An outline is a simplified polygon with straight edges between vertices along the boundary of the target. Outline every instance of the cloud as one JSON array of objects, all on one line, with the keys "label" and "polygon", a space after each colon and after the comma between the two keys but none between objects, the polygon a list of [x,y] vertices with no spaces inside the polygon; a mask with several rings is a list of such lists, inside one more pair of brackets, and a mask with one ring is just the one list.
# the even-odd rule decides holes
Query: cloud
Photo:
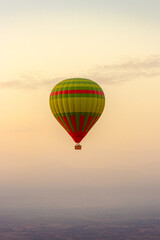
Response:
[{"label": "cloud", "polygon": [[58,78],[44,77],[43,74],[37,73],[27,73],[29,74],[21,75],[19,78],[7,81],[0,81],[0,89],[8,89],[6,88],[15,89],[27,89],[25,90],[32,89],[38,89],[42,87],[53,87],[53,80],[55,83],[61,80],[63,78]]},{"label": "cloud", "polygon": [[[156,56],[152,56],[142,59],[130,59],[122,63],[109,65],[98,65],[92,68],[88,71],[82,74],[77,74],[80,76],[89,78],[98,81],[96,82],[101,82],[103,84],[118,84],[122,83],[126,81],[129,81],[140,78],[152,78],[160,76],[160,56],[158,55]],[[53,86],[53,82],[56,82],[55,83],[71,76],[60,77],[56,78],[48,77],[44,77],[43,78],[41,74],[36,74],[30,73],[32,74],[24,75],[22,76],[18,79],[2,82],[0,82],[0,89],[6,88],[25,89],[37,89],[41,87],[51,87]]]},{"label": "cloud", "polygon": [[18,78],[13,80],[0,82],[0,89],[6,88],[21,89],[39,89],[37,88],[43,87],[49,85],[52,81],[53,80],[46,77],[43,77],[38,74],[28,73],[30,74],[23,75]]},{"label": "cloud", "polygon": [[99,80],[103,83],[110,84],[116,84],[140,78],[152,78],[160,76],[160,56],[150,56],[150,57],[143,59],[132,59],[119,64],[110,65],[96,66],[95,68],[91,69],[88,75],[91,79]]}]

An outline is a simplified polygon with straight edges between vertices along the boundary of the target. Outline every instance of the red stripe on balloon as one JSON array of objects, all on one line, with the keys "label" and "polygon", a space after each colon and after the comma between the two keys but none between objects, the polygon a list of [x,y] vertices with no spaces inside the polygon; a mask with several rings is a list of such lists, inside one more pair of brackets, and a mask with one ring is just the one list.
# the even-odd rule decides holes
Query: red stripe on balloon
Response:
[{"label": "red stripe on balloon", "polygon": [[66,130],[68,133],[68,130],[60,118],[61,117],[57,117],[57,118],[60,123]]},{"label": "red stripe on balloon", "polygon": [[85,134],[82,136],[75,136],[70,134],[73,139],[76,143],[80,143],[83,138],[84,138],[86,134]]},{"label": "red stripe on balloon", "polygon": [[86,132],[86,130],[88,127],[93,117],[94,116],[90,116],[89,115],[88,120],[85,127],[84,132]]},{"label": "red stripe on balloon", "polygon": [[82,129],[84,121],[85,116],[81,115],[80,118],[80,122],[79,131],[77,132],[76,118],[75,116],[71,116],[72,125],[74,129],[74,132],[71,132],[70,135],[76,143],[80,143],[82,139],[83,139],[86,134],[85,132],[82,132]]},{"label": "red stripe on balloon", "polygon": [[98,117],[97,115],[89,128],[87,132],[91,129],[91,127],[95,124],[98,119]]},{"label": "red stripe on balloon", "polygon": [[67,117],[65,116],[63,116],[63,118],[67,126],[72,133],[72,130],[68,121]]},{"label": "red stripe on balloon", "polygon": [[71,116],[71,119],[74,130],[74,132],[77,132],[76,123],[76,121],[75,116]]},{"label": "red stripe on balloon", "polygon": [[61,91],[51,92],[50,96],[58,95],[63,94],[75,94],[79,93],[94,94],[103,95],[105,94],[101,91],[91,90],[65,90]]},{"label": "red stripe on balloon", "polygon": [[82,129],[85,117],[84,115],[80,115],[80,120],[79,131],[82,132]]}]

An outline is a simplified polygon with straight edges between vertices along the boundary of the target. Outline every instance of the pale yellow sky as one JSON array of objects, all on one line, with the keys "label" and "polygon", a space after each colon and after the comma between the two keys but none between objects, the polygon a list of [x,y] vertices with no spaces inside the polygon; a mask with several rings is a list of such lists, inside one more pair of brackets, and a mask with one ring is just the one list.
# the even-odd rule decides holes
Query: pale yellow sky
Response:
[{"label": "pale yellow sky", "polygon": [[[64,207],[87,207],[91,206],[108,207],[121,207],[127,205],[134,206],[157,206],[160,199],[159,188],[160,179],[158,170],[160,166],[160,93],[160,45],[159,16],[156,10],[160,4],[153,0],[152,7],[146,3],[146,10],[140,14],[138,9],[142,7],[136,0],[132,8],[126,9],[125,5],[115,7],[111,3],[107,6],[105,1],[101,1],[102,7],[94,1],[90,11],[90,1],[88,0],[86,6],[79,4],[72,5],[73,13],[69,7],[65,9],[56,1],[55,5],[50,3],[50,8],[41,1],[41,5],[33,4],[29,1],[17,4],[17,9],[9,9],[5,3],[0,25],[2,34],[1,40],[0,97],[1,114],[0,119],[0,130],[1,134],[0,143],[0,183],[1,207],[25,207],[46,206],[55,208]],[[102,117],[82,142],[83,150],[78,152],[73,149],[75,143],[53,117],[49,108],[49,94],[52,88],[57,82],[67,77],[89,77],[98,82],[104,90],[106,98],[106,106]],[[43,3],[46,8],[42,7]]]},{"label": "pale yellow sky", "polygon": [[[1,182],[0,186],[5,197],[14,195],[14,201],[10,203],[12,208],[16,205],[34,207],[39,206],[43,208],[47,205],[49,207],[81,207],[85,206],[116,207],[121,207],[126,204],[126,199],[121,195],[121,191],[125,191],[131,204],[136,205],[140,204],[138,198],[133,203],[129,197],[135,198],[135,194],[140,194],[140,203],[143,207],[143,198],[150,196],[147,204],[151,204],[152,199],[151,195],[156,196],[155,205],[158,204],[158,189],[153,187],[159,185],[159,170],[160,164],[158,160],[160,156],[159,148],[160,136],[159,124],[160,120],[160,112],[159,79],[154,79],[154,83],[149,79],[141,79],[120,84],[102,85],[106,95],[106,108],[100,120],[82,142],[83,149],[80,153],[73,149],[74,143],[70,137],[51,115],[48,103],[48,89],[32,90],[2,90],[1,99],[5,103],[2,108],[1,125],[1,137],[0,141],[1,147]],[[102,194],[100,199],[95,197],[94,201],[90,204],[90,197],[96,192]],[[82,200],[78,195],[78,188],[80,195],[86,194],[86,199]],[[42,191],[46,191],[46,197],[41,197]],[[64,200],[67,193],[70,202]],[[116,200],[119,196],[121,200],[119,204]],[[25,202],[26,196],[29,198],[28,203]],[[22,191],[22,196],[17,193]],[[8,206],[5,200],[4,206]],[[51,194],[51,201],[48,199]]]}]

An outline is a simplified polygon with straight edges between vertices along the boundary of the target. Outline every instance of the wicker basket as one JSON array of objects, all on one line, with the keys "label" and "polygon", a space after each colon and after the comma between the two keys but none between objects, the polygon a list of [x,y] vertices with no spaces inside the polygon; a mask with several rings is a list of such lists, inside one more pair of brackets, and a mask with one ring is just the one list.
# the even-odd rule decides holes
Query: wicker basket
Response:
[{"label": "wicker basket", "polygon": [[81,148],[81,145],[75,145],[75,149],[77,150],[81,150],[82,146]]}]

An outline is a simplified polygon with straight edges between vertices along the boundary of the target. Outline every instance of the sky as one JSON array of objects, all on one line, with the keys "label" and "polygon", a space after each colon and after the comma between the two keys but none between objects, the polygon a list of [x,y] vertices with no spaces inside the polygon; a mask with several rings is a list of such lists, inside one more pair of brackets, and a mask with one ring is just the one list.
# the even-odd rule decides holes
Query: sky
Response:
[{"label": "sky", "polygon": [[[84,0],[44,0],[0,0],[0,26],[1,32],[0,45],[1,49],[0,66],[0,147],[0,209],[21,208],[41,208],[45,209],[102,207],[110,209],[123,208],[158,208],[160,199],[160,177],[159,173],[160,163],[160,46],[160,17],[159,13],[160,5],[159,0],[146,1],[142,0]],[[106,105],[103,115],[82,142],[82,151],[75,151],[73,141],[70,137],[52,116],[49,106],[49,94],[54,85],[60,81],[72,77],[87,77],[97,82],[103,88],[106,99]]]}]

